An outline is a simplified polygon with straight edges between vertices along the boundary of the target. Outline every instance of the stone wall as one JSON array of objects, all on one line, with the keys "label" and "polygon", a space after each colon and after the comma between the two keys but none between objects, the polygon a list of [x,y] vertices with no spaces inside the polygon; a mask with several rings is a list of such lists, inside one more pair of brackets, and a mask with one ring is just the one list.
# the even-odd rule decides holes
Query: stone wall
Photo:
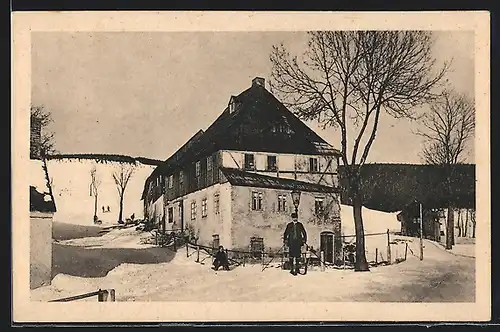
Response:
[{"label": "stone wall", "polygon": [[[290,192],[276,189],[269,189],[233,186],[231,191],[232,211],[232,248],[248,250],[251,237],[263,237],[265,248],[280,249],[283,243],[282,236],[287,223],[291,221],[290,215],[294,210]],[[299,208],[299,219],[305,226],[308,236],[308,244],[319,250],[320,245],[320,232],[325,231],[331,231],[340,236],[340,211],[339,199],[337,195],[311,192],[302,192]],[[315,214],[315,198],[323,198],[325,207],[331,209],[327,221]],[[262,210],[256,211],[252,209],[252,195],[253,191],[262,193]],[[278,211],[278,195],[286,195],[286,211]]]}]

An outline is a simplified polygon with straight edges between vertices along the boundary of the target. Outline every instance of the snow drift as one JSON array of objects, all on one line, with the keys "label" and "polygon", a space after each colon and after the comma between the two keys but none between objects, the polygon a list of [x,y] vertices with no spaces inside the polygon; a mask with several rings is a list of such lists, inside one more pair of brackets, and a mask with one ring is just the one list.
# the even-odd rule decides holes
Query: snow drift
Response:
[{"label": "snow drift", "polygon": [[[388,231],[387,229],[392,232],[397,232],[401,230],[401,225],[397,218],[397,214],[400,212],[391,212],[393,213],[379,211],[366,208],[367,207],[362,207],[362,215],[365,234],[379,233]],[[341,205],[340,213],[341,215],[342,231],[344,235],[354,235],[355,233],[353,211],[353,207],[348,205]]]}]

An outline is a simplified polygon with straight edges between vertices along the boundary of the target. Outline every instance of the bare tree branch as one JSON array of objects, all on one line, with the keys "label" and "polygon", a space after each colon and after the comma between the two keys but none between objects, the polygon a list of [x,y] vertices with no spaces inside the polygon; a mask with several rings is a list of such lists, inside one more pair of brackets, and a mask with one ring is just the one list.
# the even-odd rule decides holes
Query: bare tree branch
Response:
[{"label": "bare tree branch", "polygon": [[[309,33],[308,45],[301,60],[290,55],[283,45],[274,46],[270,56],[272,66],[271,83],[275,94],[303,120],[315,120],[325,128],[331,127],[340,129],[341,160],[346,167],[349,184],[348,190],[353,199],[356,231],[357,269],[362,270],[368,269],[364,249],[364,236],[361,212],[362,201],[359,182],[360,170],[367,158],[376,136],[382,112],[386,113],[395,118],[404,118],[417,119],[420,115],[416,113],[417,106],[429,103],[437,97],[435,91],[441,88],[444,75],[448,69],[448,63],[437,69],[432,52],[433,39],[431,33],[420,31],[315,31]],[[348,154],[349,131],[352,127],[354,131],[352,155]],[[458,145],[454,151],[463,150],[462,146]]]},{"label": "bare tree branch", "polygon": [[112,174],[118,192],[119,198],[119,202],[120,206],[119,210],[118,223],[123,223],[123,204],[125,191],[132,175],[134,171],[133,165],[127,165],[120,163],[119,169]]}]

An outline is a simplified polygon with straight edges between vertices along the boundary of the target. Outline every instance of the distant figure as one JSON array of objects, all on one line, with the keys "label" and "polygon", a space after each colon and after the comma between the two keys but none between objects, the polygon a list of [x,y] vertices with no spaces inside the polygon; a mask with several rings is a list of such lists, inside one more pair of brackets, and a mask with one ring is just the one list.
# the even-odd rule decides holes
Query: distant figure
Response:
[{"label": "distant figure", "polygon": [[228,259],[223,246],[219,246],[219,249],[216,254],[215,257],[213,264],[213,268],[216,272],[218,270],[220,266],[222,266],[224,270],[229,271],[229,264]]},{"label": "distant figure", "polygon": [[105,207],[103,205],[102,207],[102,211],[104,214],[105,210]]},{"label": "distant figure", "polygon": [[133,221],[135,220],[135,213],[133,213],[130,218],[132,222]]},{"label": "distant figure", "polygon": [[110,212],[110,206],[108,204],[107,208],[107,212]]},{"label": "distant figure", "polygon": [[301,256],[301,248],[307,241],[307,234],[303,224],[298,221],[298,217],[297,213],[292,213],[292,222],[288,223],[285,230],[284,235],[284,244],[288,246],[289,250],[290,270],[290,274],[297,275],[299,271],[298,262]]}]

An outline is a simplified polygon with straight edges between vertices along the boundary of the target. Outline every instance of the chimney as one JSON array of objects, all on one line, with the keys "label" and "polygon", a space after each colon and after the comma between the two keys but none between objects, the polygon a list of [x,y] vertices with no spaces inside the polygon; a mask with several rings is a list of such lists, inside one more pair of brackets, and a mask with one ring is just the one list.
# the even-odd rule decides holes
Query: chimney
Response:
[{"label": "chimney", "polygon": [[260,77],[255,77],[252,81],[252,86],[256,86],[257,85],[261,86],[265,88],[265,79]]}]

